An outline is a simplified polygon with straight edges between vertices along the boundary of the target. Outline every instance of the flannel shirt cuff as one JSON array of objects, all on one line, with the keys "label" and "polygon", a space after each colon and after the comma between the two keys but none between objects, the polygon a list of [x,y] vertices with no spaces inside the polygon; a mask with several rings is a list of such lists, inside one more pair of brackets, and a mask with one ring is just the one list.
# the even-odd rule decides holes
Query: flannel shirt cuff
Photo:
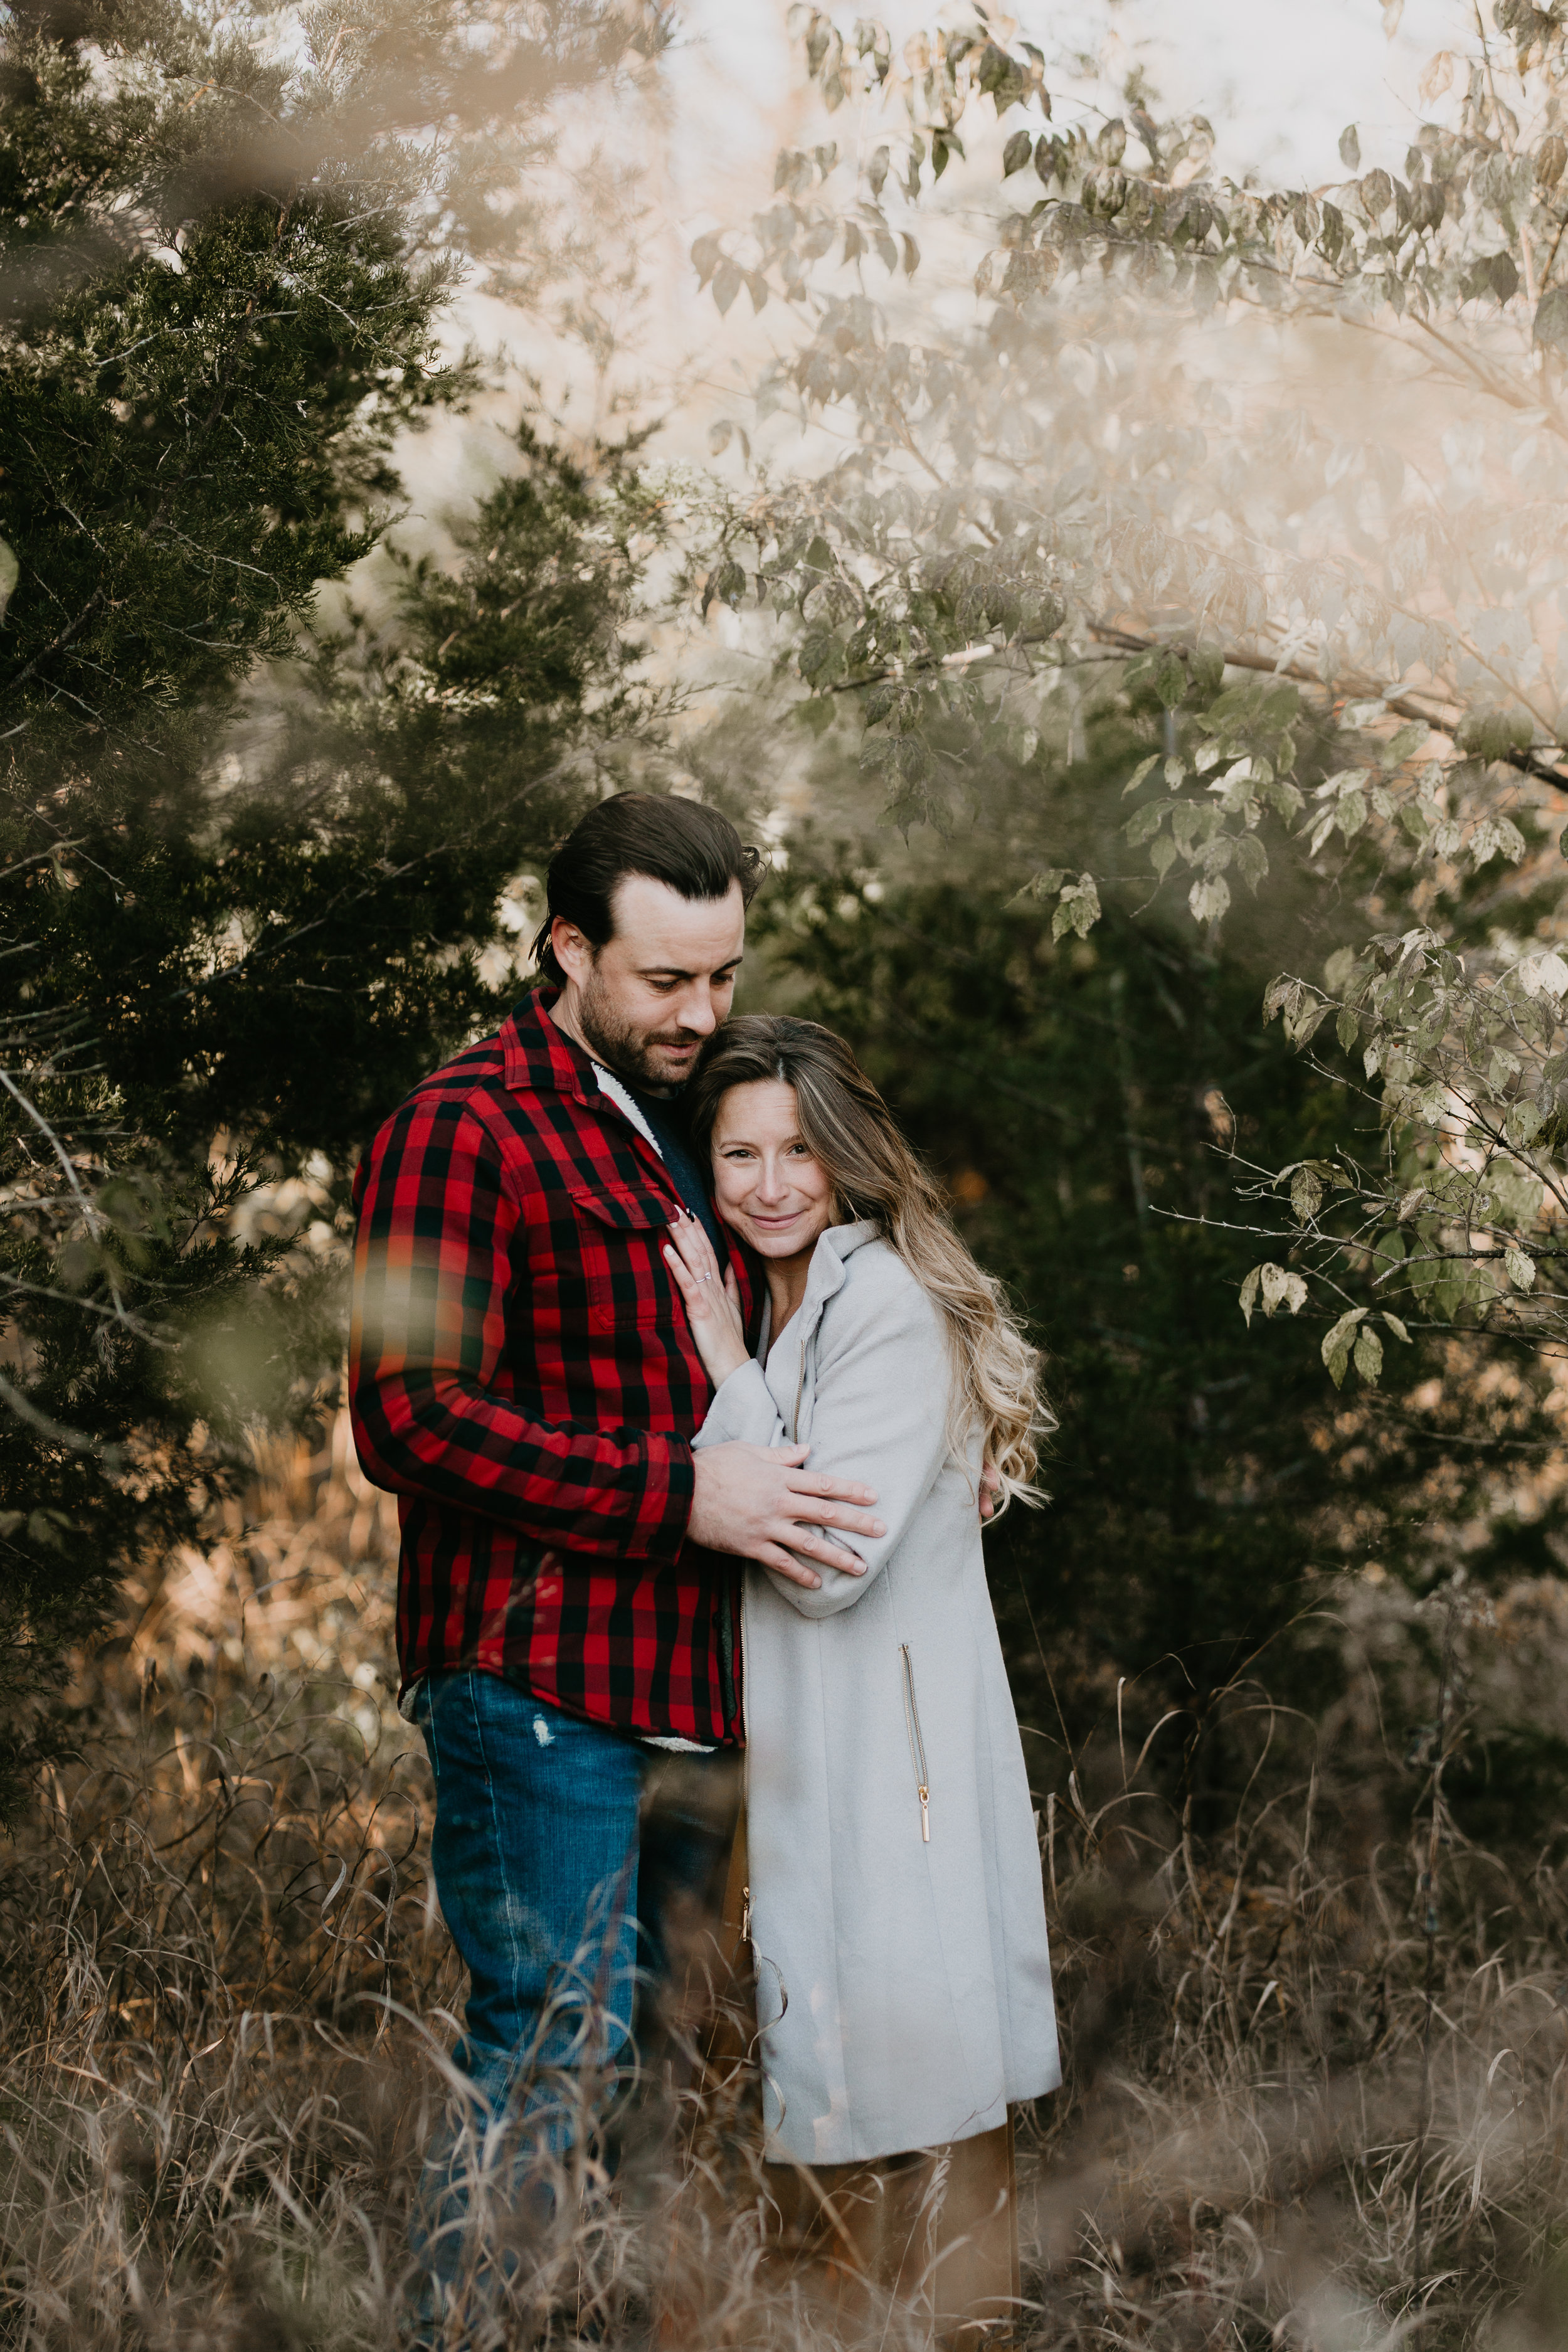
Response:
[{"label": "flannel shirt cuff", "polygon": [[761,1364],[753,1359],[731,1372],[719,1387],[694,1444],[700,1448],[729,1442],[743,1442],[766,1446],[779,1442],[781,1434],[778,1409],[767,1387]]}]

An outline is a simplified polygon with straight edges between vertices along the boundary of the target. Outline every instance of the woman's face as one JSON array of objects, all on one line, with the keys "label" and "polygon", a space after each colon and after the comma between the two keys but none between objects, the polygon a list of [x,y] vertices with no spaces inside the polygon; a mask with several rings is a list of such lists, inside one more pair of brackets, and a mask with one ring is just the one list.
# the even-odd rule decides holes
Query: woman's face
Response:
[{"label": "woman's face", "polygon": [[795,1090],[783,1081],[768,1080],[732,1086],[721,1099],[711,1139],[715,1202],[720,1217],[765,1258],[783,1259],[808,1253],[833,1219],[833,1194],[829,1177],[799,1135]]}]

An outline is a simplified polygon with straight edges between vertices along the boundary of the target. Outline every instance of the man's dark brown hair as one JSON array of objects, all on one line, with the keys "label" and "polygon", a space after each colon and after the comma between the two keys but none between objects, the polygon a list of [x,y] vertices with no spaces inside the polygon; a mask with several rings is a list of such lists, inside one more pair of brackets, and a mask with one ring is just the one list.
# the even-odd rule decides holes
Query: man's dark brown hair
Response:
[{"label": "man's dark brown hair", "polygon": [[551,924],[557,916],[575,926],[596,951],[614,936],[614,892],[623,877],[637,874],[665,884],[689,901],[725,898],[736,881],[748,906],[765,870],[762,852],[742,844],[733,825],[717,811],[688,799],[628,792],[601,803],[581,820],[551,860],[546,877],[547,915],[533,942],[533,959],[547,980],[560,987],[565,981],[550,944]]}]

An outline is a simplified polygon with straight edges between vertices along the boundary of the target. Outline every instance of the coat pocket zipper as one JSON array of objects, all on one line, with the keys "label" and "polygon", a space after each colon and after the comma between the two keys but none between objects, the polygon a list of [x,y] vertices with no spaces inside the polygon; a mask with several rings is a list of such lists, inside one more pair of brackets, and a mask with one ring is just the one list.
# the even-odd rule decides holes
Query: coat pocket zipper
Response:
[{"label": "coat pocket zipper", "polygon": [[906,1726],[921,1808],[922,1842],[930,1843],[929,1798],[930,1794],[930,1778],[918,1710],[910,1654],[908,1644],[900,1644],[903,1675]]}]

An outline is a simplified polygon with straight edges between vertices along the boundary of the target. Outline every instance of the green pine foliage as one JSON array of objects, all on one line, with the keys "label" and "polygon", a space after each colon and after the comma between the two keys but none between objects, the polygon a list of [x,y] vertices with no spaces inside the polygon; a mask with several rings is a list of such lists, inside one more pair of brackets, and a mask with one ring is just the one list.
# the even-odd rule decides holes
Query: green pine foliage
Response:
[{"label": "green pine foliage", "polygon": [[[0,1811],[37,1734],[34,1706],[67,1646],[100,1622],[125,1559],[190,1529],[256,1422],[310,1411],[341,1347],[342,1231],[356,1150],[417,1076],[503,1011],[513,990],[506,958],[480,966],[507,881],[547,855],[611,744],[650,714],[631,683],[639,562],[654,521],[613,457],[586,472],[523,427],[511,471],[458,528],[447,568],[385,541],[402,503],[396,438],[472,393],[482,372],[443,343],[443,305],[476,257],[504,276],[541,223],[496,205],[536,152],[551,94],[611,70],[636,22],[586,6],[518,14],[429,5],[250,19],[153,4],[12,13],[0,44],[0,947],[5,976],[0,1157],[8,1214],[0,1252]],[[322,607],[319,585],[384,548],[378,596]]]}]

